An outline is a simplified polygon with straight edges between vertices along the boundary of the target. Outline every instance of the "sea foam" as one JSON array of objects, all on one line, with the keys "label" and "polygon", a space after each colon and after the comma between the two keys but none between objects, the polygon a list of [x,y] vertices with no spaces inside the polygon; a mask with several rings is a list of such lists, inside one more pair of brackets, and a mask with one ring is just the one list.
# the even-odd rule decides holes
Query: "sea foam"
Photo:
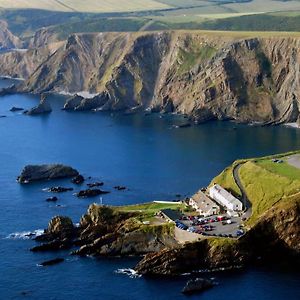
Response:
[{"label": "sea foam", "polygon": [[27,239],[31,239],[38,236],[42,235],[44,232],[44,230],[42,229],[36,229],[38,230],[30,231],[16,232],[12,233],[5,237],[5,239],[23,239],[23,240]]}]

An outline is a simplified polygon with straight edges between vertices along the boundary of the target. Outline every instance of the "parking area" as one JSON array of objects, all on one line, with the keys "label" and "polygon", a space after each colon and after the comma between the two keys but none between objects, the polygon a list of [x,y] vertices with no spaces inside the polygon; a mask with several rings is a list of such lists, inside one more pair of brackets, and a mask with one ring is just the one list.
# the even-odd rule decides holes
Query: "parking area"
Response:
[{"label": "parking area", "polygon": [[206,218],[187,216],[183,215],[180,219],[175,221],[176,226],[182,230],[185,230],[190,232],[197,233],[204,236],[210,236],[229,237],[236,238],[244,234],[244,227],[242,217],[215,216],[210,217]]}]

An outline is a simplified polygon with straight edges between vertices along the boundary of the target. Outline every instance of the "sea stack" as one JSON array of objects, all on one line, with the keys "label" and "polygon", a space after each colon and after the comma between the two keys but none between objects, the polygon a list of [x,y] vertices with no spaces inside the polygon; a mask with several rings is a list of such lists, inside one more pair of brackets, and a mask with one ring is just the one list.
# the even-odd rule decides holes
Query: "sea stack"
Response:
[{"label": "sea stack", "polygon": [[78,176],[79,172],[71,167],[60,164],[45,164],[41,165],[29,165],[25,166],[20,175],[16,178],[19,183],[29,183],[34,181],[47,180],[64,178],[68,178]]},{"label": "sea stack", "polygon": [[45,95],[42,95],[41,98],[40,103],[35,107],[34,107],[28,111],[25,112],[25,114],[30,115],[35,115],[48,113],[52,112],[52,109],[50,104]]}]

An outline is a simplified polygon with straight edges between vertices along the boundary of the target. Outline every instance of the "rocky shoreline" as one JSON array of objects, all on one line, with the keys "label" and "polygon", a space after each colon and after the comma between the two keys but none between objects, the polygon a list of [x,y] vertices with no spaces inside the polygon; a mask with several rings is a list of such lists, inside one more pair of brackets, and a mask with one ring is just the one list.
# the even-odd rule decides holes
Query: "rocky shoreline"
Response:
[{"label": "rocky shoreline", "polygon": [[53,218],[50,222],[48,227],[43,234],[34,239],[40,244],[32,248],[31,251],[55,251],[69,248],[71,255],[103,257],[116,256],[136,256],[145,255],[134,269],[138,274],[148,276],[178,276],[185,273],[196,272],[200,270],[228,270],[245,267],[255,262],[259,259],[267,263],[273,263],[277,261],[293,261],[294,266],[300,266],[299,251],[299,233],[300,205],[298,201],[286,211],[283,219],[280,205],[268,212],[242,237],[238,239],[214,238],[204,238],[200,241],[179,245],[175,239],[172,225],[148,228],[142,222],[136,221],[142,216],[137,212],[125,212],[117,208],[93,204],[89,207],[88,211],[81,219],[79,225],[75,226],[70,218],[61,216]]}]

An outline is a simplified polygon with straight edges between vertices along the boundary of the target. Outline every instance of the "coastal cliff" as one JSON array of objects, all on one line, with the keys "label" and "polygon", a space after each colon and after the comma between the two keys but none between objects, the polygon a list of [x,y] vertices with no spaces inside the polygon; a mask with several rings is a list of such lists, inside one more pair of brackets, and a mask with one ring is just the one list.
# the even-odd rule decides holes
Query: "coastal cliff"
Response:
[{"label": "coastal cliff", "polygon": [[8,24],[4,20],[0,20],[0,50],[2,49],[21,48],[23,44],[23,42],[8,29]]},{"label": "coastal cliff", "polygon": [[9,76],[13,78],[20,78],[25,79],[31,76],[38,67],[61,46],[61,43],[54,43],[48,45],[41,48],[36,48],[25,50],[20,50],[16,49],[0,54],[0,76]]},{"label": "coastal cliff", "polygon": [[[296,37],[243,37],[232,34],[175,31],[173,32],[72,34],[67,41],[21,52],[13,52],[0,55],[0,74],[27,79],[16,91],[37,93],[50,92],[67,92],[75,95],[76,101],[69,99],[64,107],[69,110],[149,110],[161,112],[173,112],[187,115],[196,122],[202,122],[213,119],[224,120],[229,119],[247,123],[276,124],[297,121],[299,114],[300,89],[299,72],[299,59],[300,39]],[[75,94],[84,91],[93,95],[80,100]]]},{"label": "coastal cliff", "polygon": [[[42,48],[26,52],[16,61],[22,66],[20,77],[28,78],[18,91],[38,93],[47,92],[66,92],[75,94],[84,91],[97,95],[80,101],[72,99],[65,104],[68,110],[149,110],[163,112],[173,112],[186,114],[194,121],[201,122],[213,119],[223,120],[230,119],[240,122],[268,124],[290,122],[295,122],[299,115],[299,59],[300,39],[296,37],[244,37],[232,34],[176,31],[172,32],[72,34],[61,47],[50,53]],[[0,55],[0,73],[17,75],[16,65],[10,56]],[[14,72],[9,72],[10,67]]]}]

